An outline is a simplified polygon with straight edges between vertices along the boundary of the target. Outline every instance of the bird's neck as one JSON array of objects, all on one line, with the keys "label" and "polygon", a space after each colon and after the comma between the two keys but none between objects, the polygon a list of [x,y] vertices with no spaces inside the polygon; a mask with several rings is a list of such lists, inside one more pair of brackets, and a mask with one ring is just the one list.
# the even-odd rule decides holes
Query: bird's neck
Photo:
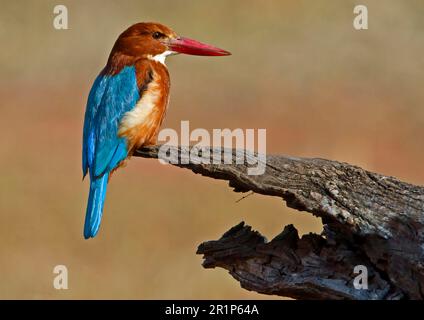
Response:
[{"label": "bird's neck", "polygon": [[133,66],[140,61],[144,60],[148,60],[152,61],[157,62],[165,66],[165,60],[167,56],[174,54],[174,52],[170,51],[166,51],[162,53],[155,55],[147,55],[144,57],[137,57],[128,55],[118,52],[112,52],[109,57],[106,65],[102,73],[109,75],[115,75],[119,73],[124,67],[129,66]]},{"label": "bird's neck", "polygon": [[159,86],[164,90],[164,94],[168,95],[170,84],[170,80],[169,73],[167,67],[163,63],[151,58],[143,58],[145,59],[140,59],[135,62],[135,70],[136,74],[137,82],[141,91],[146,88],[146,86],[153,82],[157,81]]},{"label": "bird's neck", "polygon": [[102,72],[102,74],[109,75],[115,75],[119,73],[124,67],[129,66],[134,66],[139,59],[136,57],[127,55],[117,52],[112,52],[109,57],[106,65]]}]

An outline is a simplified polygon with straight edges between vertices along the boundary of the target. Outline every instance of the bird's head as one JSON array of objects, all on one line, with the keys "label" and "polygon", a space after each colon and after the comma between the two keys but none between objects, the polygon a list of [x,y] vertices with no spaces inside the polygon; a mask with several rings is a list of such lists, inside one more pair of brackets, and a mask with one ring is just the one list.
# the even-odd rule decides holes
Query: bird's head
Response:
[{"label": "bird's head", "polygon": [[138,23],[131,26],[120,35],[116,42],[112,51],[111,56],[117,54],[126,56],[134,59],[147,58],[160,60],[168,55],[181,53],[194,55],[209,56],[221,56],[230,55],[229,52],[211,45],[205,44],[189,38],[178,36],[173,30],[168,27],[158,23]]}]

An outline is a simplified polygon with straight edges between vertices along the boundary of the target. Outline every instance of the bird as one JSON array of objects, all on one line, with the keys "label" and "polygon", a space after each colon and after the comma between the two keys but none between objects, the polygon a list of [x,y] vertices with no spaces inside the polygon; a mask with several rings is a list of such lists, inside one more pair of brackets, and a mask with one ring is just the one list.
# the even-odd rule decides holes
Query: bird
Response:
[{"label": "bird", "polygon": [[103,213],[107,187],[112,175],[118,168],[122,167],[138,148],[156,144],[158,133],[165,116],[169,100],[170,78],[165,62],[166,57],[173,55],[182,54],[205,56],[226,56],[232,54],[226,50],[185,37],[178,36],[172,29],[162,24],[154,22],[140,22],[131,26],[119,35],[110,53],[105,66],[96,78],[88,95],[84,119],[82,151],[82,162],[83,180],[89,173],[90,183],[83,233],[85,239],[94,238],[98,233]]}]

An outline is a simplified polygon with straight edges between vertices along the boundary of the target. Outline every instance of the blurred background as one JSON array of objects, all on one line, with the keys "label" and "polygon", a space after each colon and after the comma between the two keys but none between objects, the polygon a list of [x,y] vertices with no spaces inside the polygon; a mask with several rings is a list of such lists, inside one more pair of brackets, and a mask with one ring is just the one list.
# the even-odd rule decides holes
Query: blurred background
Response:
[{"label": "blurred background", "polygon": [[[302,234],[321,231],[321,222],[307,214],[288,209],[281,199],[254,195],[235,203],[242,195],[232,192],[227,183],[198,176],[187,170],[161,165],[155,160],[133,158],[125,169],[115,174],[109,186],[102,228],[96,239],[83,241],[82,233],[88,190],[88,181],[81,182],[81,136],[86,99],[92,82],[103,67],[116,38],[129,25],[142,21],[157,21],[172,27],[177,33],[216,45],[233,53],[231,57],[215,58],[184,56],[171,57],[167,60],[172,82],[171,104],[163,127],[179,129],[181,120],[190,120],[190,128],[267,128],[267,152],[306,157],[320,157],[347,162],[416,184],[423,184],[424,84],[424,3],[420,0],[361,0],[369,9],[369,31],[355,31],[352,26],[354,1],[324,0],[258,1],[246,0],[176,1],[112,0],[10,1],[0,0],[0,126],[1,130],[0,167],[0,298],[51,299],[156,299],[220,299],[269,298],[243,290],[224,270],[206,270],[201,267],[202,257],[195,255],[197,245],[206,240],[217,239],[229,228],[243,220],[270,238],[278,234],[286,224],[293,223]],[[69,290],[55,290],[52,285],[54,265],[65,264],[69,271]],[[70,30],[54,30],[53,25],[53,7],[58,4],[67,5]]]}]

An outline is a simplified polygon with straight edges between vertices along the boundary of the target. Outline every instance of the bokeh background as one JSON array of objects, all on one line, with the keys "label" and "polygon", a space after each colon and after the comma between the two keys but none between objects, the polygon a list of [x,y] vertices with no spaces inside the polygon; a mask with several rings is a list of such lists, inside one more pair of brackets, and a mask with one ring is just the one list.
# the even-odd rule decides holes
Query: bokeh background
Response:
[{"label": "bokeh background", "polygon": [[[202,257],[195,255],[197,245],[203,241],[217,238],[230,227],[243,220],[271,239],[287,224],[293,223],[302,233],[321,231],[320,221],[307,214],[288,209],[280,199],[255,195],[235,203],[242,196],[231,191],[227,183],[198,176],[186,170],[160,165],[154,160],[134,158],[125,169],[115,174],[109,187],[103,223],[99,235],[91,241],[83,241],[82,232],[88,187],[88,181],[81,182],[81,136],[86,98],[93,80],[104,65],[115,39],[127,26],[140,21],[158,21],[170,26],[180,34],[215,44],[232,52],[233,56],[222,58],[184,56],[170,57],[167,62],[172,77],[172,97],[164,127],[179,129],[181,120],[190,120],[190,128],[267,128],[267,152],[309,157],[321,157],[344,161],[416,184],[423,184],[424,89],[424,3],[420,0],[361,0],[369,8],[369,31],[355,31],[352,26],[354,1],[324,0],[259,1],[247,0],[176,1],[112,0],[10,1],[0,0],[0,171],[0,298],[94,299],[99,298],[133,299],[268,298],[245,290],[223,270],[206,270],[201,267]],[[65,264],[69,271],[69,290],[56,291],[52,286],[54,265]],[[54,30],[53,25],[53,9],[56,4],[65,4],[69,11],[69,30]]]}]

